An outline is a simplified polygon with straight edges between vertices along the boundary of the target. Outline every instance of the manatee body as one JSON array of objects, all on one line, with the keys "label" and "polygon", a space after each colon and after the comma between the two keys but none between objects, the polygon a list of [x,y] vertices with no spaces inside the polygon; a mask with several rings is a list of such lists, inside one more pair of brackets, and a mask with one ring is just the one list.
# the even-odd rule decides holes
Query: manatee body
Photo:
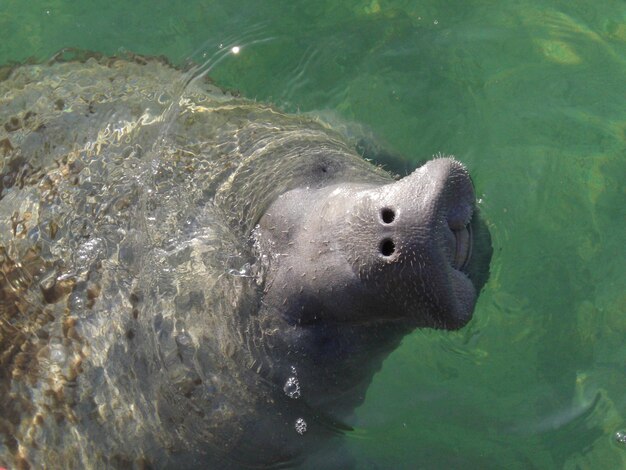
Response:
[{"label": "manatee body", "polygon": [[292,462],[341,430],[385,356],[415,327],[458,329],[471,318],[477,290],[470,278],[474,192],[464,167],[451,158],[434,159],[399,181],[363,160],[346,140],[320,122],[226,94],[210,84],[154,59],[93,58],[5,69],[0,94],[0,465],[10,468],[197,467],[239,468]]}]

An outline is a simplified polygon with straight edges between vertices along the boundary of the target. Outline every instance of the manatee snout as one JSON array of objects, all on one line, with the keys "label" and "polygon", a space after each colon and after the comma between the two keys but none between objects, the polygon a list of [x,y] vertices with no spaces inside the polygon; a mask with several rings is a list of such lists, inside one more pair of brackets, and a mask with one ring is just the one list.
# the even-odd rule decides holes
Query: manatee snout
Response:
[{"label": "manatee snout", "polygon": [[416,253],[439,246],[449,264],[456,269],[461,269],[468,262],[471,251],[471,229],[469,225],[473,213],[475,197],[473,187],[466,170],[460,163],[450,158],[441,158],[429,162],[401,180],[382,187],[377,194],[372,195],[373,210],[378,214],[374,217],[379,233],[379,253],[390,262],[401,262],[402,253]]},{"label": "manatee snout", "polygon": [[472,231],[471,224],[475,201],[473,185],[464,166],[453,158],[439,158],[428,162],[403,179],[378,188],[364,190],[358,199],[348,225],[351,236],[346,233],[347,251],[361,254],[354,266],[361,280],[384,299],[382,310],[394,318],[400,317],[409,319],[419,326],[453,329],[463,326],[471,317],[476,298],[476,289],[467,274],[472,252]]},{"label": "manatee snout", "polygon": [[315,190],[309,189],[294,190],[284,195],[272,206],[260,224],[276,246],[282,246],[281,257],[276,259],[274,285],[281,285],[280,292],[267,295],[276,306],[279,302],[290,323],[359,323],[375,321],[402,321],[410,327],[459,328],[471,318],[478,290],[468,275],[472,264],[473,224],[475,197],[472,183],[464,166],[453,158],[439,158],[428,162],[404,178],[381,185],[344,183]]}]

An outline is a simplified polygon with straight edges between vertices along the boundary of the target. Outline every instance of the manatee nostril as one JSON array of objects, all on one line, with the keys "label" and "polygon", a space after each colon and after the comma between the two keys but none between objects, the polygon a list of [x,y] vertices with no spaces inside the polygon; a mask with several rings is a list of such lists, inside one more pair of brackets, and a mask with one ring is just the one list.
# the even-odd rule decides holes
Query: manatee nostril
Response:
[{"label": "manatee nostril", "polygon": [[381,211],[381,217],[382,221],[386,224],[389,224],[393,222],[395,218],[395,212],[393,209],[389,208],[383,208]]},{"label": "manatee nostril", "polygon": [[392,255],[395,251],[395,245],[392,239],[384,239],[381,243],[379,249],[380,247],[380,251],[383,256],[388,257]]}]

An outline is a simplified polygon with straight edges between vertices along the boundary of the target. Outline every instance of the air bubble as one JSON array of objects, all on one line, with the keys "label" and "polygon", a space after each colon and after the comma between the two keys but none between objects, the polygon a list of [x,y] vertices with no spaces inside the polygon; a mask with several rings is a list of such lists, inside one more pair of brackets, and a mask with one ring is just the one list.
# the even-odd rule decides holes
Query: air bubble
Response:
[{"label": "air bubble", "polygon": [[50,360],[55,363],[60,364],[58,363],[63,363],[66,359],[66,354],[63,346],[59,344],[57,344],[50,347]]},{"label": "air bubble", "polygon": [[183,331],[177,335],[175,339],[177,343],[181,346],[186,347],[192,345],[192,339],[190,335],[185,331]]},{"label": "air bubble", "polygon": [[626,447],[626,430],[620,430],[616,432],[614,436],[617,443],[618,444]]},{"label": "air bubble", "polygon": [[307,425],[306,421],[302,418],[298,418],[295,423],[295,429],[298,434],[303,435],[307,430]]},{"label": "air bubble", "polygon": [[288,378],[284,385],[283,389],[285,393],[288,397],[293,399],[297,399],[301,396],[301,392],[299,382],[297,377],[293,376]]},{"label": "air bubble", "polygon": [[245,278],[252,277],[251,272],[252,267],[251,267],[250,263],[245,263],[244,265],[238,268],[234,268],[227,271],[229,275],[236,277],[240,277]]}]

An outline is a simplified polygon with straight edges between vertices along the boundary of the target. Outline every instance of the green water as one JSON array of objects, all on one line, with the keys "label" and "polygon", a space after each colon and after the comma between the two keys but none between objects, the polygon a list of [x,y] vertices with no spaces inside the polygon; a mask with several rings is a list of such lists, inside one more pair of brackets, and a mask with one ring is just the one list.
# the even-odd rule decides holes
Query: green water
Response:
[{"label": "green water", "polygon": [[615,433],[626,428],[626,2],[622,1],[384,1],[172,1],[101,2],[0,0],[0,63],[47,58],[62,47],[71,46],[113,54],[127,50],[150,55],[164,55],[179,64],[190,57],[200,62],[212,56],[220,46],[242,45],[242,51],[216,64],[210,73],[217,83],[257,100],[274,102],[292,111],[327,111],[368,126],[393,149],[407,157],[406,170],[438,151],[456,156],[470,168],[495,245],[490,278],[479,300],[473,322],[459,333],[419,331],[407,338],[374,379],[364,404],[356,411],[356,430],[346,435],[339,449],[326,457],[325,466],[339,466],[343,455],[351,452],[358,468],[584,468],[626,469],[626,445],[616,443]]}]

